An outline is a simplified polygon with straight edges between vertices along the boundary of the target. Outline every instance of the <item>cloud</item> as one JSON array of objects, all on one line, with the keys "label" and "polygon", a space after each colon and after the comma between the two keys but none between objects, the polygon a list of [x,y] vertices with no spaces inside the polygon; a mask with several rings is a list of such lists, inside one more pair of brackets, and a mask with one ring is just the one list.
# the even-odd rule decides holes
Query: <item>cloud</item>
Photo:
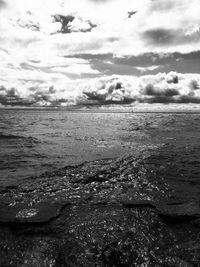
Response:
[{"label": "cloud", "polygon": [[73,32],[91,32],[93,28],[96,28],[97,26],[97,25],[93,23],[89,20],[84,20],[83,18],[79,17],[77,18],[75,18],[70,24],[70,31]]},{"label": "cloud", "polygon": [[191,43],[196,41],[196,42],[200,41],[199,30],[196,32],[191,32],[187,34],[185,34],[181,31],[183,30],[174,30],[158,28],[159,29],[148,30],[143,33],[143,36],[147,43],[154,46],[156,45],[157,46],[167,47],[174,44],[175,45],[182,45]]},{"label": "cloud", "polygon": [[38,80],[25,80],[25,76],[18,85],[1,81],[0,92],[0,104],[6,106],[6,105],[35,106],[49,106],[92,105],[124,104],[155,103],[200,103],[200,74],[181,74],[174,72],[168,73],[159,73],[156,75],[147,75],[139,77],[131,76],[122,76],[116,75],[86,80],[78,80],[74,81],[67,79],[64,75],[49,74],[51,78],[51,83],[45,81],[45,77],[38,77]]},{"label": "cloud", "polygon": [[2,0],[0,0],[0,9],[2,9],[6,7],[6,2]]},{"label": "cloud", "polygon": [[159,72],[169,72],[173,70],[180,73],[195,73],[199,72],[200,51],[190,53],[186,54],[178,53],[149,53],[143,54],[136,56],[128,56],[118,57],[111,54],[82,54],[72,55],[66,58],[72,58],[83,59],[88,60],[93,68],[99,70],[102,74],[107,75],[119,74],[124,75],[133,75],[140,76],[138,75],[156,74]]},{"label": "cloud", "polygon": [[152,0],[150,8],[151,13],[152,12],[160,12],[160,11],[164,12],[169,11],[178,6],[180,7],[181,5],[181,1],[177,1],[167,0],[169,1],[163,0]]},{"label": "cloud", "polygon": [[112,0],[89,0],[96,3],[104,3],[110,1],[114,1]]},{"label": "cloud", "polygon": [[70,15],[66,16],[60,15],[54,15],[53,17],[55,21],[55,22],[59,22],[61,23],[61,27],[60,32],[63,33],[69,33],[71,32],[69,26],[67,25],[75,19],[74,16]]},{"label": "cloud", "polygon": [[[14,35],[18,35],[18,41],[25,42],[25,35],[29,35],[28,30],[33,31],[39,31],[38,35],[40,42],[44,44],[48,41],[49,47],[59,53],[54,45],[55,39],[52,33],[56,33],[62,35],[76,33],[85,33],[86,38],[80,35],[76,38],[71,38],[59,37],[59,42],[66,55],[71,55],[73,46],[73,53],[80,53],[80,49],[83,53],[111,53],[119,56],[130,55],[135,55],[152,52],[157,53],[163,52],[170,53],[175,52],[188,53],[199,48],[200,41],[199,37],[200,15],[198,0],[193,0],[189,1],[183,0],[151,0],[132,1],[126,0],[107,1],[75,0],[62,1],[58,0],[50,2],[46,0],[42,2],[38,0],[32,1],[16,0],[14,5],[11,0],[8,0],[9,8],[3,14],[1,21],[1,32],[10,41],[9,45],[13,46]],[[79,46],[81,42],[80,38],[83,38],[83,47],[81,50]],[[19,27],[26,28],[27,32],[22,32]],[[85,39],[87,39],[87,46],[85,45]],[[98,45],[93,45],[98,42]]]},{"label": "cloud", "polygon": [[89,20],[85,19],[84,18],[72,15],[65,15],[67,16],[57,14],[53,16],[55,22],[57,22],[61,24],[61,26],[60,30],[57,31],[57,33],[63,33],[63,34],[75,32],[89,32],[94,28],[98,26]]},{"label": "cloud", "polygon": [[87,64],[75,64],[65,67],[55,67],[51,69],[55,72],[66,73],[77,75],[80,76],[83,74],[97,74],[101,73],[97,70],[93,69]]},{"label": "cloud", "polygon": [[166,45],[171,43],[175,40],[177,35],[175,31],[164,29],[159,28],[159,29],[148,30],[143,33],[144,38],[151,44],[153,44]]},{"label": "cloud", "polygon": [[101,80],[92,85],[84,91],[83,91],[91,102],[102,104],[108,104],[112,103],[119,104],[125,104],[134,102],[141,103],[200,103],[200,92],[199,88],[200,80],[200,75],[182,74],[172,72],[167,74],[163,73],[160,73],[156,75],[152,75],[137,77],[133,77],[129,76],[125,77],[114,77],[110,79]]},{"label": "cloud", "polygon": [[142,73],[149,71],[153,71],[157,69],[162,68],[162,66],[158,65],[152,65],[154,66],[140,67],[136,67],[136,69],[140,71]]},{"label": "cloud", "polygon": [[130,18],[138,12],[136,11],[129,11],[128,14],[128,18]]},{"label": "cloud", "polygon": [[[134,3],[127,0],[104,1],[104,5],[96,6],[96,1],[91,1],[83,0],[81,3],[76,0],[72,1],[62,1],[56,0],[45,6],[46,0],[43,4],[38,0],[28,2],[23,0],[16,0],[15,5],[8,0],[11,8],[10,12],[5,13],[5,19],[8,19],[7,25],[10,19],[18,22],[18,24],[31,30],[39,30],[45,34],[58,32],[62,33],[83,32],[89,36],[90,31],[95,29],[98,38],[101,39],[101,46],[95,48],[97,54],[102,51],[106,43],[114,37],[119,39],[112,48],[108,46],[113,54],[135,54],[159,50],[153,39],[168,40],[166,36],[173,37],[174,41],[170,49],[180,50],[184,47],[174,47],[176,36],[180,39],[180,35],[184,36],[192,33],[196,29],[198,32],[199,18],[199,12],[197,8],[197,0],[191,0],[189,3],[185,0],[167,1],[163,0],[159,1],[155,0],[153,1],[141,0],[140,3]],[[144,39],[145,33],[155,46],[148,47]],[[67,39],[59,38],[63,44]],[[50,43],[55,39],[53,38],[48,38]],[[70,40],[66,43],[73,45]],[[66,49],[65,54],[70,54]],[[111,15],[111,10],[115,11]],[[193,47],[188,47],[189,51]],[[13,26],[16,31],[16,25]],[[91,38],[89,42],[93,42]],[[158,27],[158,20],[159,22],[159,30]],[[127,20],[127,13],[129,18]],[[102,1],[97,2],[102,3]]]},{"label": "cloud", "polygon": [[[192,85],[188,86],[189,73],[199,72],[200,18],[199,0],[168,0],[143,0],[139,1],[121,0],[56,0],[52,1],[46,0],[24,0],[6,1],[0,0],[1,15],[0,20],[0,28],[1,34],[0,38],[1,82],[5,89],[2,98],[15,102],[28,100],[30,105],[45,103],[75,104],[86,101],[101,103],[120,103],[136,101],[140,102],[163,101],[170,102],[187,101],[198,101],[199,83],[199,78],[194,75]],[[164,77],[162,81],[157,81],[159,72],[169,73],[173,71],[185,73],[183,77],[179,74],[179,83],[169,83]],[[89,90],[85,90],[80,80],[88,87],[95,77],[103,80],[106,86],[100,90],[95,90],[95,83]],[[11,96],[6,91],[15,88],[15,95]],[[47,91],[50,86],[54,87],[55,92]],[[189,91],[184,95],[181,86]],[[115,89],[115,82],[123,86]],[[140,78],[133,78],[133,75],[144,75]],[[67,96],[62,90],[67,86]],[[150,74],[148,82],[144,77]],[[78,78],[76,86],[71,86]],[[31,88],[39,88],[33,92]]]},{"label": "cloud", "polygon": [[143,89],[142,94],[147,95],[145,96],[161,97],[171,97],[179,95],[179,91],[177,89],[171,88],[162,88],[156,87],[156,88],[151,84],[147,84],[147,86]]}]

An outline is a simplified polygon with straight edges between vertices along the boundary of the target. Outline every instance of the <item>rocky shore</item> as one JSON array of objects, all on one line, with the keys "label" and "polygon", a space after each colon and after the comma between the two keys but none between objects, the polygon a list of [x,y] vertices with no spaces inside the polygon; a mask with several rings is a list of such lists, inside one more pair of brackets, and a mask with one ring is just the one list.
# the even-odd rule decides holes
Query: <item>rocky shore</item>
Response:
[{"label": "rocky shore", "polygon": [[[31,267],[114,266],[200,266],[200,203],[186,190],[179,194],[178,189],[171,181],[169,175],[178,175],[175,173],[176,165],[166,163],[174,161],[162,157],[161,152],[157,153],[144,153],[138,158],[132,155],[117,159],[109,159],[86,162],[79,165],[69,166],[51,173],[45,173],[39,177],[33,177],[16,187],[0,188],[0,267]],[[165,156],[167,151],[171,147],[165,147]]]}]

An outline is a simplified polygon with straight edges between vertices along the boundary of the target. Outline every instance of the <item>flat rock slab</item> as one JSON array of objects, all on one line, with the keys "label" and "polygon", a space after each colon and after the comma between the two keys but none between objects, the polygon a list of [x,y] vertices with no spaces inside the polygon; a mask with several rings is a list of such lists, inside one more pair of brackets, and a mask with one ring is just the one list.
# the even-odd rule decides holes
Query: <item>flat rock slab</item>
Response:
[{"label": "flat rock slab", "polygon": [[27,204],[23,204],[23,203],[13,206],[0,205],[0,224],[42,224],[47,223],[51,220],[59,216],[61,211],[64,206],[68,205],[68,203],[62,204],[64,203],[55,203],[43,202],[32,206],[28,206]]},{"label": "flat rock slab", "polygon": [[168,220],[175,221],[185,220],[189,220],[196,219],[200,217],[200,203],[196,202],[188,202],[190,203],[174,204],[168,204],[157,207],[157,209],[159,213],[159,215]]},{"label": "flat rock slab", "polygon": [[121,201],[121,204],[126,207],[129,208],[144,207],[146,207],[154,209],[156,208],[156,204],[150,201],[143,200],[139,201],[135,200],[123,200],[125,201]]}]

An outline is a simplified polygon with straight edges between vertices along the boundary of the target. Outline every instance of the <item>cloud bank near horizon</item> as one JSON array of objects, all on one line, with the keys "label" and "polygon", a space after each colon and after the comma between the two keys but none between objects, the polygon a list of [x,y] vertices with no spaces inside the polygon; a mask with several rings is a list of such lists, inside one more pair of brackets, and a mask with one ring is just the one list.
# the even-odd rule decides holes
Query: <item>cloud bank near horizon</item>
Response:
[{"label": "cloud bank near horizon", "polygon": [[55,83],[46,83],[45,80],[41,83],[31,84],[30,82],[30,87],[22,88],[21,86],[15,87],[8,84],[6,82],[0,86],[0,106],[7,106],[51,107],[55,106],[62,107],[74,105],[80,106],[83,105],[99,105],[118,104],[157,103],[200,103],[200,74],[181,74],[174,72],[169,73],[159,73],[156,75],[147,75],[139,77],[133,76],[124,76],[116,75],[105,77],[75,81],[70,82],[62,79],[64,77],[55,77]]}]

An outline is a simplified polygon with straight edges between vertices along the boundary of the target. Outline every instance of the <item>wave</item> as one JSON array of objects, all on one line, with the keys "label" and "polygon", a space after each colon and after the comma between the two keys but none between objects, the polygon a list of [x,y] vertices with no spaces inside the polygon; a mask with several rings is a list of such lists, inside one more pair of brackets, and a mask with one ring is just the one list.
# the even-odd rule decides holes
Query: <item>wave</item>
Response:
[{"label": "wave", "polygon": [[24,139],[25,137],[24,136],[20,136],[11,134],[8,134],[0,132],[0,139]]},{"label": "wave", "polygon": [[0,133],[0,140],[3,139],[10,139],[8,140],[13,139],[21,139],[36,143],[37,142],[38,144],[39,140],[37,138],[29,136],[30,137],[27,137],[19,135],[9,134],[1,132]]}]

